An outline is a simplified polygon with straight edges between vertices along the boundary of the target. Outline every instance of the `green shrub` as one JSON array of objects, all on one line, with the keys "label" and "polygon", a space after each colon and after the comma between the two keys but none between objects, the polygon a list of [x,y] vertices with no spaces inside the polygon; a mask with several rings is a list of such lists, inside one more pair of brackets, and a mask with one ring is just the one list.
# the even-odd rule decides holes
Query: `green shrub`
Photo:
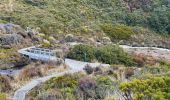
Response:
[{"label": "green shrub", "polygon": [[61,91],[53,89],[50,89],[50,90],[43,93],[38,94],[37,99],[28,99],[31,100],[63,100],[63,97]]},{"label": "green shrub", "polygon": [[83,61],[87,61],[89,62],[95,59],[103,63],[112,64],[123,64],[127,66],[131,66],[134,65],[134,61],[133,60],[128,54],[123,51],[123,49],[118,46],[114,45],[109,45],[97,48],[91,47],[93,46],[85,45],[79,45],[75,46],[68,54],[67,57],[69,58],[78,60]]},{"label": "green shrub", "polygon": [[95,90],[96,92],[96,96],[94,97],[98,100],[103,100],[106,96],[107,98],[107,93],[108,93],[114,90],[114,86],[113,83],[114,83],[109,77],[105,76],[98,76],[100,77],[96,78],[97,86]]},{"label": "green shrub", "polygon": [[74,93],[76,88],[78,84],[77,77],[73,76],[75,75],[70,75],[68,74],[66,75],[58,77],[55,77],[46,82],[44,86],[45,90],[55,89],[61,91],[61,92],[63,99],[61,100],[73,100],[75,99],[70,99],[72,98],[70,97],[75,98],[73,94]]},{"label": "green shrub", "polygon": [[114,45],[108,45],[97,49],[95,53],[95,56],[97,60],[103,62],[103,63],[112,64],[123,64],[128,66],[132,66],[134,63],[132,59],[128,54],[123,51],[123,49],[118,46]]},{"label": "green shrub", "polygon": [[68,53],[67,57],[69,58],[78,60],[83,61],[88,61],[89,62],[95,59],[95,57],[94,53],[95,49],[91,46],[87,45],[78,45],[76,46]]},{"label": "green shrub", "polygon": [[105,24],[101,26],[101,27],[104,32],[104,34],[105,32],[107,36],[108,35],[111,39],[112,41],[119,40],[126,40],[130,38],[132,34],[133,36],[134,33],[131,27],[125,25],[119,24],[114,24],[116,25],[110,24]]},{"label": "green shrub", "polygon": [[66,75],[59,77],[50,79],[50,80],[45,83],[45,89],[47,90],[52,88],[56,88],[61,89],[66,87],[69,88],[74,89],[77,85],[78,83],[76,78],[71,75]]},{"label": "green shrub", "polygon": [[98,80],[96,80],[98,85],[109,88],[113,87],[112,84],[113,86],[113,82],[109,77],[105,76],[101,76],[96,79]]},{"label": "green shrub", "polygon": [[50,42],[46,40],[47,41],[43,41],[42,46],[42,47],[47,48],[49,48],[51,46]]},{"label": "green shrub", "polygon": [[123,95],[126,94],[125,98],[126,97],[130,97],[132,95],[131,99],[134,100],[134,99],[137,100],[146,100],[152,98],[154,99],[152,100],[168,100],[170,97],[169,93],[170,87],[170,79],[169,77],[165,77],[161,76],[162,77],[155,77],[151,76],[145,79],[136,79],[129,82],[121,83],[119,89],[122,91]]}]

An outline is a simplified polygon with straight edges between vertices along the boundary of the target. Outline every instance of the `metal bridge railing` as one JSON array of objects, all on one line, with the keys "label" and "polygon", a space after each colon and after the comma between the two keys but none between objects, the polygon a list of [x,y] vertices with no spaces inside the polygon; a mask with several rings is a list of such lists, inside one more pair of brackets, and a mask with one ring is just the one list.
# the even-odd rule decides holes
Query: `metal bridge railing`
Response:
[{"label": "metal bridge railing", "polygon": [[56,54],[56,52],[52,50],[48,49],[40,48],[32,47],[28,47],[30,48],[25,48],[17,51],[19,52],[19,53],[23,55],[29,56],[29,58],[40,60],[46,60],[44,61],[49,60],[53,60],[57,59]]}]

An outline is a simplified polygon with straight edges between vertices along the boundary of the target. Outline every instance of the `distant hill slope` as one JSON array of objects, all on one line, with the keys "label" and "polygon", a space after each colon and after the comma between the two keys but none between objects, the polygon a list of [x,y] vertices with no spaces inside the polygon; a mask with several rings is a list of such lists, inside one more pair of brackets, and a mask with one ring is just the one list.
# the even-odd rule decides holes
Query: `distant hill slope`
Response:
[{"label": "distant hill slope", "polygon": [[45,34],[56,33],[97,33],[102,32],[100,26],[104,23],[109,23],[113,24],[118,23],[125,24],[131,26],[139,26],[149,28],[154,31],[158,33],[170,33],[170,0],[1,0],[0,3],[1,12],[0,15],[0,22],[3,23],[12,22],[16,24],[22,25],[24,27],[40,27],[42,32],[47,33]]}]

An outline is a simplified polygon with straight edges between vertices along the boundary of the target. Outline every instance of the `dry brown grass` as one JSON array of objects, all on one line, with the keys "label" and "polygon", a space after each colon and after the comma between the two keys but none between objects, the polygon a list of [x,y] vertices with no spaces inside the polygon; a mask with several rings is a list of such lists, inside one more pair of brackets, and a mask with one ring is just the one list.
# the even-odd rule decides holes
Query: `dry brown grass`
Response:
[{"label": "dry brown grass", "polygon": [[8,91],[12,90],[12,88],[10,82],[10,78],[9,77],[0,75],[0,92],[10,92]]},{"label": "dry brown grass", "polygon": [[[37,93],[37,100],[47,100],[45,99],[52,100],[64,100],[62,94],[60,90],[56,89],[50,89],[46,91],[41,93],[41,91],[38,95]],[[25,100],[35,100],[35,96],[34,98],[30,93],[29,96],[28,94],[26,98],[28,98]]]},{"label": "dry brown grass", "polygon": [[67,66],[63,64],[59,65],[55,63],[57,62],[48,62],[44,63],[40,62],[35,62],[33,63],[32,63],[25,67],[20,73],[17,77],[18,80],[20,81],[24,80],[28,80],[32,78],[41,77],[45,75],[49,75],[56,72],[61,72],[68,69],[68,66]]},{"label": "dry brown grass", "polygon": [[43,74],[41,68],[39,67],[39,63],[33,63],[31,64],[27,66],[25,66],[27,67],[23,69],[18,76],[18,79],[21,80],[25,80],[35,77],[39,77],[43,76]]},{"label": "dry brown grass", "polygon": [[127,79],[133,75],[134,75],[134,69],[132,68],[127,68],[125,71],[125,76]]},{"label": "dry brown grass", "polygon": [[139,67],[142,67],[146,65],[154,65],[158,62],[157,59],[156,60],[153,56],[149,55],[146,55],[142,53],[138,53],[140,54],[133,54],[133,58],[136,63]]}]

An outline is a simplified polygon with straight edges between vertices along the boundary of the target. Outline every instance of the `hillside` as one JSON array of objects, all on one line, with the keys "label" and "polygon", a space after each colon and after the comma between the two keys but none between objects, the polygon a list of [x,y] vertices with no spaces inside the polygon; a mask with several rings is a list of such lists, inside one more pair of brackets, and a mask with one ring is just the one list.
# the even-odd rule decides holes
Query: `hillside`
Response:
[{"label": "hillside", "polygon": [[[47,99],[52,100],[170,100],[170,27],[170,0],[0,0],[0,100],[27,100],[43,100]],[[17,51],[22,49],[30,53],[27,55]],[[46,61],[38,60],[32,57],[40,58],[40,55],[46,59]],[[36,48],[29,49],[27,48],[35,45]],[[58,58],[51,61],[50,57]]]},{"label": "hillside", "polygon": [[20,25],[24,27],[29,27],[33,28],[40,27],[41,31],[47,34],[58,33],[74,33],[78,34],[87,33],[98,33],[102,32],[100,25],[107,23],[112,24],[119,23],[124,24],[130,26],[138,26],[146,28],[161,34],[170,34],[170,24],[169,26],[170,20],[170,0],[49,0],[40,0],[42,1],[36,0],[1,0],[0,6],[1,8],[0,21],[5,23],[12,22]]}]

